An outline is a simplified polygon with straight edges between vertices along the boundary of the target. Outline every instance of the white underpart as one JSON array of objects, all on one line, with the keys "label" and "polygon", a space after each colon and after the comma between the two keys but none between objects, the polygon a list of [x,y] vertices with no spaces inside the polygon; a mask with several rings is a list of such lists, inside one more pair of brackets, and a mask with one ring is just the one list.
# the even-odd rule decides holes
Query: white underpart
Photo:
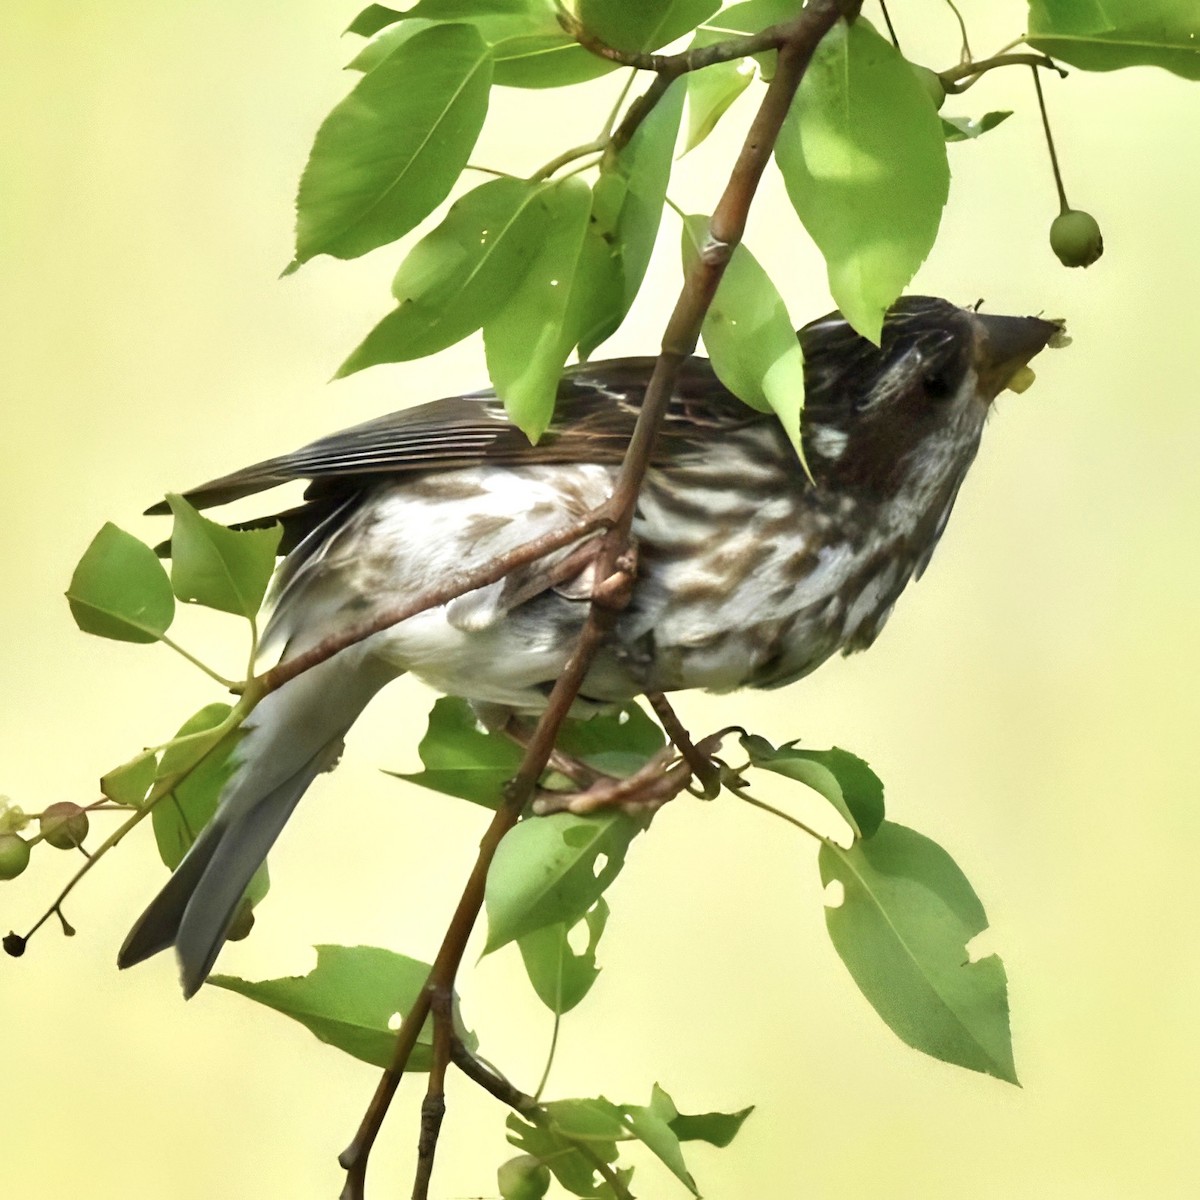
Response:
[{"label": "white underpart", "polygon": [[837,461],[844,454],[849,439],[847,433],[833,426],[825,425],[813,426],[809,431],[810,443],[817,454],[830,461]]}]

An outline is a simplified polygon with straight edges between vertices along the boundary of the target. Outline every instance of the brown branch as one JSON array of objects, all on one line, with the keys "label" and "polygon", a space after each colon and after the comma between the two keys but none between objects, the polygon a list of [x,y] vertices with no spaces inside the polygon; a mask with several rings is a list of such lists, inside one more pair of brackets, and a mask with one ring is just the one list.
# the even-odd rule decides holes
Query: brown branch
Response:
[{"label": "brown branch", "polygon": [[811,0],[807,7],[782,29],[778,65],[711,222],[711,236],[685,282],[665,332],[660,352],[607,508],[611,524],[601,543],[592,602],[574,651],[554,687],[520,765],[483,838],[478,856],[423,989],[400,1025],[392,1064],[385,1070],[353,1141],[339,1160],[348,1173],[342,1200],[363,1200],[369,1154],[400,1081],[435,994],[452,991],[457,970],[483,902],[487,873],[502,836],[516,824],[550,758],[561,726],[577,696],[593,658],[627,596],[632,581],[626,549],[638,493],[681,366],[697,344],[703,318],[730,257],[745,228],[749,207],[803,72],[819,41],[841,16],[855,16],[862,0]]},{"label": "brown branch", "polygon": [[448,991],[440,990],[430,999],[433,1018],[433,1056],[425,1098],[422,1104],[417,1166],[411,1200],[427,1200],[436,1149],[445,1110],[445,1074],[451,1058],[454,1037],[452,1023],[452,998]]},{"label": "brown branch", "polygon": [[1064,79],[1069,73],[1049,56],[1034,53],[1010,53],[997,55],[992,58],[963,63],[958,66],[937,73],[947,93],[960,93],[972,86],[984,74],[994,69],[1014,65],[1026,65],[1039,69],[1054,70]]},{"label": "brown branch", "polygon": [[721,63],[779,48],[790,39],[796,21],[782,22],[758,31],[699,46],[671,55],[622,50],[607,44],[570,13],[559,11],[559,21],[566,33],[592,54],[623,66],[654,73],[672,80],[684,74]]}]

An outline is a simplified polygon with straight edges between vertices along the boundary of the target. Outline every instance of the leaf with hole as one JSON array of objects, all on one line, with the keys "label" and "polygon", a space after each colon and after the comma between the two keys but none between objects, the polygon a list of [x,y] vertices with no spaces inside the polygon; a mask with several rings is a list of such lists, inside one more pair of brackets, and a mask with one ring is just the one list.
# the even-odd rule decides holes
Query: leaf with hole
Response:
[{"label": "leaf with hole", "polygon": [[903,826],[885,821],[872,839],[856,842],[847,850],[825,841],[818,856],[822,883],[840,882],[843,892],[841,904],[826,907],[826,922],[833,944],[861,991],[892,1030],[906,1043],[932,1057],[1016,1083],[1009,1027],[1006,976],[1002,962],[995,954],[971,962],[966,944],[988,926],[984,910],[969,882],[948,854],[933,841]]},{"label": "leaf with hole", "polygon": [[489,871],[485,891],[488,935],[484,953],[490,953],[513,940],[544,926],[556,924],[574,925],[595,903],[620,872],[632,839],[645,828],[644,822],[617,811],[584,817],[564,812],[524,819],[503,837]]},{"label": "leaf with hole", "polygon": [[110,639],[138,643],[156,642],[169,627],[174,617],[175,601],[170,581],[158,558],[150,546],[108,522],[94,538],[76,567],[66,594],[75,623],[85,632]]},{"label": "leaf with hole", "polygon": [[[394,1018],[410,1009],[424,985],[430,970],[429,965],[382,948],[365,946],[318,945],[316,967],[305,976],[253,981],[225,975],[212,975],[208,982],[271,1008],[303,1024],[316,1038],[376,1067],[387,1068],[393,1061],[396,1037]],[[429,1071],[432,1058],[432,1019],[427,1017],[407,1066],[411,1071]],[[458,1033],[470,1050],[476,1049],[479,1040],[462,1026],[455,998],[453,1019]]]},{"label": "leaf with hole", "polygon": [[574,927],[563,923],[545,926],[516,939],[529,980],[540,1000],[553,1012],[563,1014],[576,1007],[587,995],[599,974],[596,962],[596,950],[609,914],[607,903],[601,897],[576,925],[582,925],[586,929],[587,945],[577,953],[568,940]]},{"label": "leaf with hole", "polygon": [[948,193],[949,173],[941,121],[910,65],[889,42],[879,36],[863,18],[849,26],[840,21],[819,44],[780,133],[774,154],[795,211],[826,259],[830,290],[839,309],[859,334],[878,344],[884,314],[905,288],[933,246]]},{"label": "leaf with hole", "polygon": [[636,703],[631,702],[616,710],[602,713],[583,719],[569,719],[562,724],[556,745],[563,753],[579,758],[603,772],[624,777],[632,774],[664,747],[666,738],[657,723]]},{"label": "leaf with hole", "polygon": [[515,775],[522,759],[522,751],[515,743],[502,735],[481,730],[467,701],[453,697],[443,697],[436,702],[430,713],[427,730],[417,749],[425,769],[415,773],[386,772],[394,777],[493,809],[499,805],[505,783]]}]

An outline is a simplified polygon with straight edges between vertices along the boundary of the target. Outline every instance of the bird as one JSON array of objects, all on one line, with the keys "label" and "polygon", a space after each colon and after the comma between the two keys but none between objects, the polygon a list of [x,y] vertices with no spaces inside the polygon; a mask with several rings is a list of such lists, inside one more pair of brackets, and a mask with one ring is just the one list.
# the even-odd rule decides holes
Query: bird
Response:
[{"label": "bird", "polygon": [[[708,359],[685,359],[636,504],[631,535],[637,561],[628,603],[616,616],[583,682],[571,715],[584,716],[653,692],[779,687],[801,678],[839,651],[848,655],[874,643],[905,586],[923,573],[941,537],[996,397],[1061,330],[1061,321],[987,314],[933,297],[910,296],[890,308],[876,346],[835,311],[799,329],[806,385],[800,457],[775,415],[750,409],[723,386]],[[573,365],[560,378],[553,421],[535,445],[511,422],[494,390],[449,397],[388,414],[184,492],[196,508],[221,505],[297,480],[308,481],[302,505],[240,526],[282,523],[281,559],[267,596],[263,661],[286,662],[349,626],[360,624],[454,571],[471,570],[589,514],[609,497],[656,360],[626,358]],[[408,671],[446,695],[466,698],[486,720],[540,713],[584,622],[595,581],[577,542],[349,646],[266,696],[250,714],[214,816],[126,938],[117,963],[126,968],[174,945],[185,997],[193,995],[211,972],[251,879],[314,778],[335,763],[348,729],[381,687]]]}]

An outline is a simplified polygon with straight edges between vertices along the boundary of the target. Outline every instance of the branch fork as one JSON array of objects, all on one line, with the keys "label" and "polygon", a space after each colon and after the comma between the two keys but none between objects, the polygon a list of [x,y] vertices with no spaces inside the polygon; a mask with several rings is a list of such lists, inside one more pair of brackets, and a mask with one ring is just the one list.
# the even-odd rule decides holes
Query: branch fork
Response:
[{"label": "branch fork", "polygon": [[[364,1200],[368,1156],[435,998],[451,994],[457,970],[482,906],[487,872],[499,843],[535,795],[538,782],[552,756],[559,730],[577,696],[595,654],[609,632],[632,583],[636,560],[631,558],[630,533],[638,494],[672,395],[679,368],[696,347],[704,317],[734,248],[742,240],[750,205],[801,78],[821,38],[840,18],[855,18],[862,0],[811,0],[794,19],[747,39],[719,44],[730,58],[777,47],[778,66],[711,219],[710,243],[689,272],[663,336],[662,346],[604,517],[589,518],[553,544],[558,548],[601,528],[592,602],[575,648],[529,740],[525,755],[482,839],[478,855],[425,986],[400,1025],[392,1064],[384,1072],[353,1140],[339,1160],[348,1173],[341,1200]],[[707,794],[719,787],[719,769],[711,759],[721,737],[715,734],[693,747],[677,722],[669,732],[683,759],[671,766],[659,765],[659,784],[646,786],[650,800],[664,803],[698,777]],[[454,1055],[450,1018],[440,1001],[434,1010],[436,1084],[432,1072],[422,1126],[428,1148],[420,1153],[413,1200],[426,1198],[441,1105],[429,1097],[440,1096],[445,1062]],[[676,76],[702,65],[701,53],[717,53],[712,47],[678,56],[622,57],[617,60],[656,72],[654,84],[632,107],[611,142],[623,145]],[[421,598],[425,608],[447,602],[452,596],[444,589]],[[610,786],[610,802],[624,803],[623,782]],[[262,680],[269,689],[286,680],[270,671]],[[348,645],[378,630],[352,631]],[[388,625],[415,614],[405,610],[389,616]],[[525,562],[549,552],[542,545]],[[473,589],[494,579],[470,580]],[[323,658],[337,650],[318,646]],[[290,665],[292,675],[307,668]]]}]

